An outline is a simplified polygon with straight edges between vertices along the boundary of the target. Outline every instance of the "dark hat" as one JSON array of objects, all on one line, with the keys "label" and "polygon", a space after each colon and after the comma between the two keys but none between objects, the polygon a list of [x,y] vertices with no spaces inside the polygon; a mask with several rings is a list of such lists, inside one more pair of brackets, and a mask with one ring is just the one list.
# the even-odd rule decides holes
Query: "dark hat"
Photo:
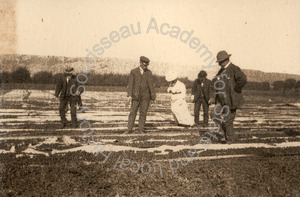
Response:
[{"label": "dark hat", "polygon": [[74,68],[70,67],[69,67],[65,69],[65,74],[70,74],[71,75],[74,70]]},{"label": "dark hat", "polygon": [[224,51],[220,51],[217,55],[217,61],[215,62],[220,62],[227,59],[232,55],[230,53],[229,55],[226,51],[222,50]]},{"label": "dark hat", "polygon": [[144,56],[141,56],[140,59],[140,61],[148,63],[151,61],[146,57]]},{"label": "dark hat", "polygon": [[206,71],[202,70],[198,73],[198,78],[205,78],[207,75]]}]

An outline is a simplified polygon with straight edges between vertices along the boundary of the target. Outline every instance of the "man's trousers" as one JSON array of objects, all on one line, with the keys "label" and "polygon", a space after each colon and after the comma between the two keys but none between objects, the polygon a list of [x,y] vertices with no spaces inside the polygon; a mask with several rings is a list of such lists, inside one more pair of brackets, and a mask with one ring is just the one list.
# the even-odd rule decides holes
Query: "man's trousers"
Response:
[{"label": "man's trousers", "polygon": [[72,125],[75,126],[76,126],[77,122],[76,111],[76,106],[77,100],[75,96],[67,96],[69,97],[61,98],[60,103],[59,111],[61,119],[62,124],[67,124],[66,113],[66,108],[68,103],[70,103],[71,113],[71,117]]},{"label": "man's trousers", "polygon": [[131,132],[134,126],[134,124],[136,117],[138,109],[139,109],[139,124],[138,128],[139,132],[144,132],[144,128],[146,120],[146,117],[150,101],[149,99],[141,99],[139,100],[132,100],[132,102],[129,116],[128,121],[128,131]]},{"label": "man's trousers", "polygon": [[218,104],[213,108],[212,113],[212,118],[219,128],[223,128],[222,129],[224,132],[225,137],[226,141],[233,141],[235,140],[235,136],[233,127],[233,123],[236,115],[236,110],[229,110],[229,107],[225,105],[226,106],[220,106],[222,105]]},{"label": "man's trousers", "polygon": [[209,106],[205,100],[206,99],[197,99],[194,106],[194,120],[195,124],[199,124],[199,114],[201,106],[202,104],[203,112],[203,122],[206,126],[208,123],[208,112]]}]

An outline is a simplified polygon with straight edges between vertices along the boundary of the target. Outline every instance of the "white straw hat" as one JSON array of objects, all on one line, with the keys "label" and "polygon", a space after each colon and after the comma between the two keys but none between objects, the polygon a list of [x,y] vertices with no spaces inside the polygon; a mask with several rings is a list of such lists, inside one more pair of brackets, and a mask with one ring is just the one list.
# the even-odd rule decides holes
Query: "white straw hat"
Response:
[{"label": "white straw hat", "polygon": [[178,78],[178,75],[176,71],[169,71],[166,75],[166,79],[169,83],[170,82]]}]

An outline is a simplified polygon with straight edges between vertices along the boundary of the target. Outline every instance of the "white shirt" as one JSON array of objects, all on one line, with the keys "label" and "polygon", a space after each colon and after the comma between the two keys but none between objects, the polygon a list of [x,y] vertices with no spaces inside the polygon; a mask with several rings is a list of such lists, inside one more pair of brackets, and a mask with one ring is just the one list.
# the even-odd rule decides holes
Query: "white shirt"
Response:
[{"label": "white shirt", "polygon": [[[225,69],[221,72],[224,73],[231,62],[230,61],[223,67],[221,67]],[[221,74],[221,73],[220,72],[220,74]]]},{"label": "white shirt", "polygon": [[174,86],[169,89],[172,94],[171,99],[172,101],[183,100],[185,99],[186,95],[186,89],[185,85],[180,81],[178,79]]},{"label": "white shirt", "polygon": [[225,70],[223,71],[225,71],[231,62],[230,61],[225,65],[224,69],[225,67]]},{"label": "white shirt", "polygon": [[143,68],[140,67],[140,65],[139,67],[141,74],[142,76],[144,72]]}]

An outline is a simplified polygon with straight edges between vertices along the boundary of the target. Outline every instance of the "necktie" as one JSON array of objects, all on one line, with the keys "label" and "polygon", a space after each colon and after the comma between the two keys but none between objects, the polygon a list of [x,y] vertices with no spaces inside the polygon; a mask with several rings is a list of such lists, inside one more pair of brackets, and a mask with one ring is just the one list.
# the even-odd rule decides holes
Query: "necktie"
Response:
[{"label": "necktie", "polygon": [[217,75],[218,75],[222,74],[225,69],[223,66],[219,71]]}]

